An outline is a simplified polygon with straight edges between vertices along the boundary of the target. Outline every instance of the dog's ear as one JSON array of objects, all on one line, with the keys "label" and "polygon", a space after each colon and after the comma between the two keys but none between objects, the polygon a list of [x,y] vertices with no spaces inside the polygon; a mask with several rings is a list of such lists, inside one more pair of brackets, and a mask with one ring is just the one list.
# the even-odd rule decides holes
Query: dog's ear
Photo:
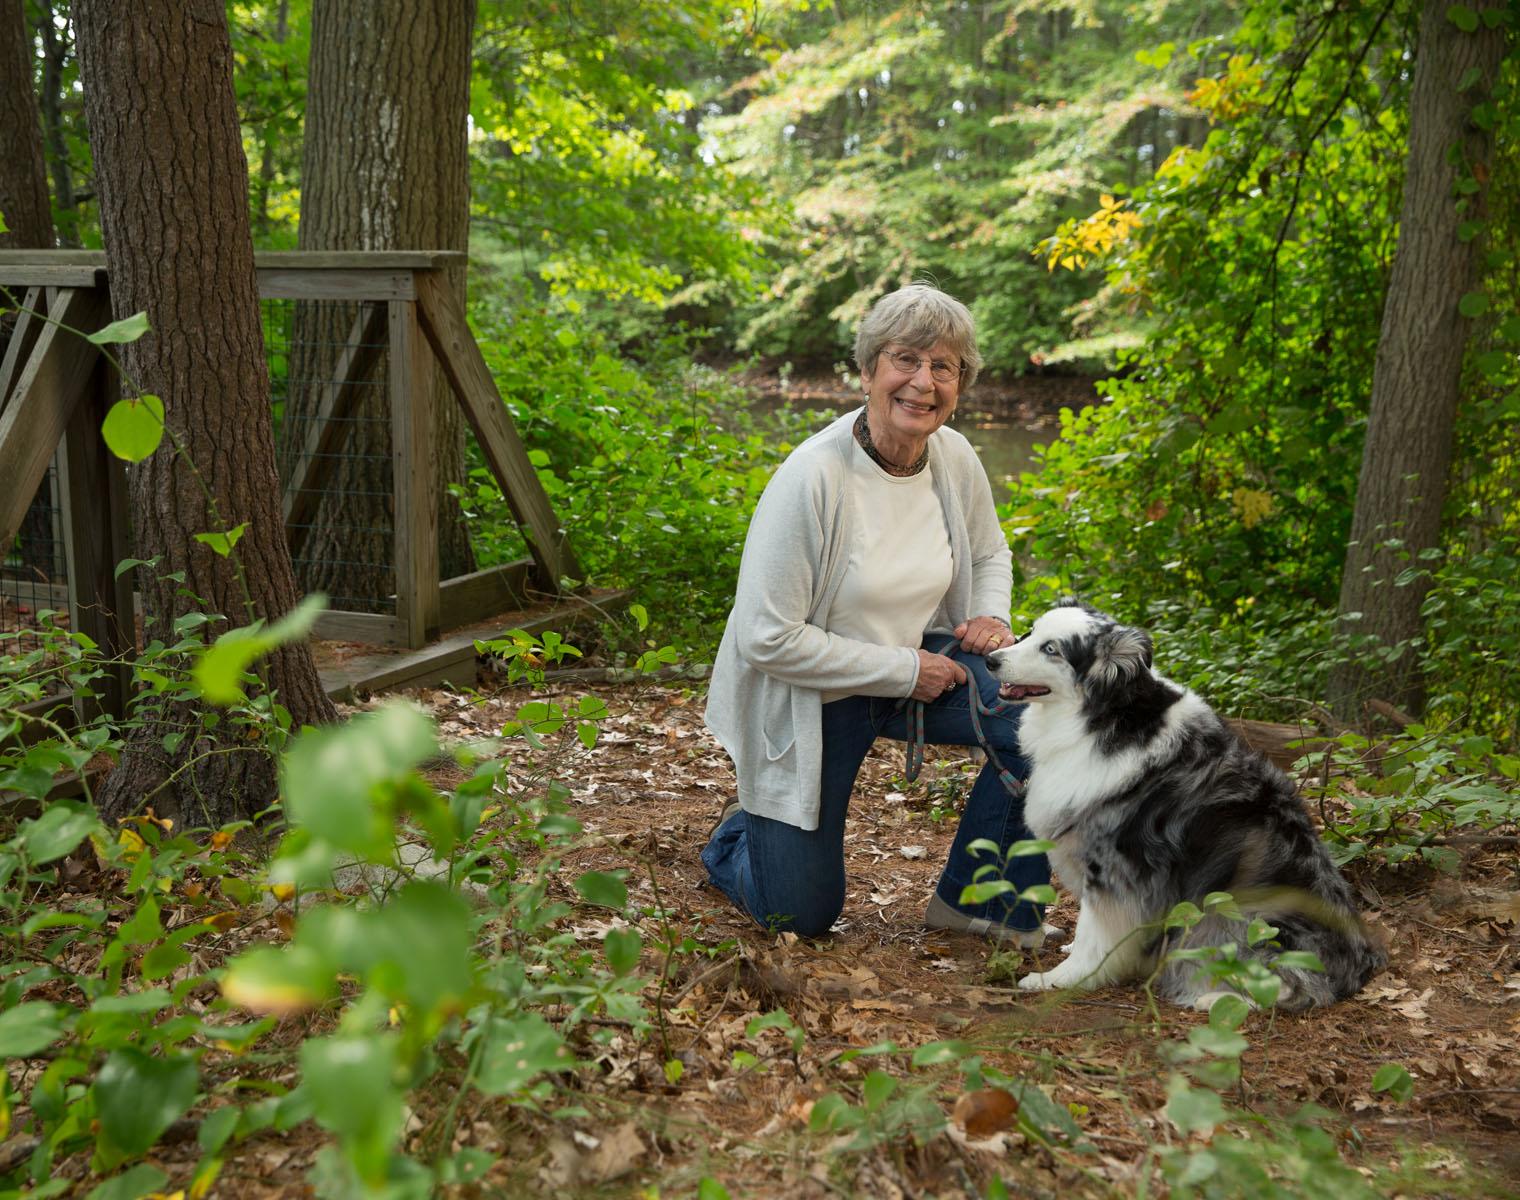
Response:
[{"label": "dog's ear", "polygon": [[1114,625],[1099,635],[1096,641],[1094,658],[1088,672],[1088,680],[1102,689],[1120,686],[1137,677],[1152,666],[1152,643],[1148,634],[1141,629],[1119,625]]}]

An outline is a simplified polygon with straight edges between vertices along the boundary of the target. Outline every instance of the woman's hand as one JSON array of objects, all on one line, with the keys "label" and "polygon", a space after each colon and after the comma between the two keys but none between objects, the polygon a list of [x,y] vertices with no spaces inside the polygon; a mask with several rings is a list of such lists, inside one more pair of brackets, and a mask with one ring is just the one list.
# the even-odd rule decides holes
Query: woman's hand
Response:
[{"label": "woman's hand", "polygon": [[954,631],[955,636],[960,637],[962,649],[970,653],[987,654],[1003,646],[1012,645],[1015,640],[1008,626],[1001,620],[988,616],[977,616],[957,626]]},{"label": "woman's hand", "polygon": [[938,699],[942,695],[967,680],[966,669],[946,656],[929,652],[919,648],[917,652],[919,657],[919,671],[917,684],[910,698],[928,703]]}]

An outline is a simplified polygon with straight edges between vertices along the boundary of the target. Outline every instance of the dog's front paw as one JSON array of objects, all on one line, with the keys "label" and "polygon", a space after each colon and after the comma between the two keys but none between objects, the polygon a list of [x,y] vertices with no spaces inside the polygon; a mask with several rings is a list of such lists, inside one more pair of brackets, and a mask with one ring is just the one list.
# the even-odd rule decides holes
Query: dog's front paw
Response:
[{"label": "dog's front paw", "polygon": [[1035,973],[1022,977],[1019,981],[1019,987],[1028,990],[1044,990],[1082,986],[1089,986],[1086,971],[1074,968],[1072,960],[1068,958],[1066,961],[1043,973]]}]

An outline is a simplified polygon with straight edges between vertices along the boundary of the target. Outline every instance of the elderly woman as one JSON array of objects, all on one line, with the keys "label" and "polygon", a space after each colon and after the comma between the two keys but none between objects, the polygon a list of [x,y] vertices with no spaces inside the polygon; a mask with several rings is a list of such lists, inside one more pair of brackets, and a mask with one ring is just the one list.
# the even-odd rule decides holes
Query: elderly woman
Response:
[{"label": "elderly woman", "polygon": [[[1016,734],[1023,706],[1001,703],[981,655],[1009,641],[1011,555],[997,520],[987,476],[966,438],[945,426],[980,367],[973,319],[965,306],[932,286],[914,283],[878,301],[859,326],[855,348],[866,404],[807,440],[784,461],[760,499],[747,534],[735,600],[713,670],[705,720],[735,762],[739,797],[726,808],[701,857],[712,882],[762,927],[813,936],[827,932],[842,911],[845,892],[843,841],[846,816],[858,768],[877,737],[908,738],[909,700],[921,701],[927,743],[975,745],[971,687],[991,713],[980,718],[984,737],[1014,777],[1027,777]],[[1028,834],[1021,807],[990,759],[977,778],[925,918],[926,927],[974,933],[1036,947],[1044,934],[1038,909],[1003,898],[962,906],[960,896],[980,866],[994,862],[1017,890],[1050,879],[1044,856],[974,856],[969,845],[984,838],[1005,849]]]}]

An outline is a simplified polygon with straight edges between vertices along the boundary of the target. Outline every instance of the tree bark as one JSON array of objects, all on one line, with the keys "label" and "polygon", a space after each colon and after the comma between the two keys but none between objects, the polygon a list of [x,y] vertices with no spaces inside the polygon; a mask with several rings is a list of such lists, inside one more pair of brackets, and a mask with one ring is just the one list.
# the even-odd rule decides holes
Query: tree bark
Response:
[{"label": "tree bark", "polygon": [[42,45],[41,117],[44,133],[48,170],[53,186],[53,198],[57,207],[58,238],[62,245],[71,247],[80,245],[79,197],[75,193],[73,166],[69,158],[63,110],[64,98],[64,67],[71,51],[68,43],[60,37],[54,18],[53,3],[43,3],[38,29]]},{"label": "tree bark", "polygon": [[[1410,102],[1409,145],[1399,231],[1377,351],[1366,439],[1338,608],[1345,631],[1374,636],[1383,648],[1407,645],[1422,632],[1420,609],[1429,586],[1421,571],[1420,551],[1439,546],[1468,323],[1459,311],[1459,301],[1477,285],[1480,241],[1459,238],[1459,224],[1484,216],[1492,137],[1471,120],[1474,106],[1488,97],[1505,51],[1505,33],[1480,21],[1476,32],[1462,32],[1448,17],[1446,0],[1425,0]],[[1330,700],[1340,716],[1356,719],[1366,699],[1381,699],[1411,713],[1423,708],[1424,690],[1416,653],[1409,648],[1393,663],[1360,652],[1332,673]],[[1454,190],[1462,177],[1474,178],[1480,188],[1466,197]],[[1459,93],[1456,87],[1470,69],[1478,71],[1476,84]],[[1470,5],[1478,12],[1504,9],[1500,3]]]},{"label": "tree bark", "polygon": [[53,246],[54,232],[48,193],[39,114],[32,86],[32,49],[30,31],[25,19],[23,0],[0,0],[0,211],[9,230],[0,234],[0,249],[45,248]]},{"label": "tree bark", "polygon": [[[52,249],[55,239],[39,113],[32,85],[32,34],[25,18],[24,0],[0,0],[0,212],[8,228],[0,234],[0,249]],[[37,580],[52,581],[56,576],[58,554],[53,535],[53,484],[50,476],[44,480],[18,534],[18,556],[23,567]],[[25,293],[9,293],[0,287],[0,354],[5,348],[14,326],[14,313],[5,312],[21,303]]]},{"label": "tree bark", "polygon": [[[157,559],[156,568],[138,570],[149,635],[173,642],[172,621],[193,609],[223,615],[236,624],[286,613],[298,599],[282,525],[249,220],[247,167],[235,103],[227,22],[222,0],[75,0],[74,13],[115,318],[146,310],[152,332],[120,350],[129,380],[163,399],[166,429],[186,451],[182,457],[168,439],[129,475],[137,556]],[[198,709],[183,704],[170,712],[145,716],[101,791],[101,807],[112,818],[147,804],[184,822],[216,824],[260,812],[276,797],[275,759],[225,720],[209,728]],[[332,720],[336,715],[320,684],[308,644],[274,652],[264,665],[264,678],[297,725]],[[248,584],[246,595],[233,560],[217,556],[192,535],[244,522],[249,526],[235,550]],[[188,728],[190,732],[173,752],[163,749],[164,734]],[[215,511],[202,493],[202,483],[214,498]]]},{"label": "tree bark", "polygon": [[[304,250],[467,249],[469,199],[467,125],[474,0],[328,0],[313,10],[303,162],[299,247]],[[388,405],[382,388],[372,388],[358,411],[297,565],[306,588],[344,597],[384,597],[395,589],[387,565],[393,561]],[[440,569],[444,578],[471,572],[475,565],[462,515],[446,485],[464,480],[464,422],[441,372],[435,370],[432,391]],[[343,344],[353,314],[306,310],[297,316],[291,380],[324,380],[332,371],[333,346]],[[281,432],[282,467],[289,474],[292,448],[300,445],[321,388],[293,383]],[[449,284],[463,304],[464,270],[450,270]]]}]

